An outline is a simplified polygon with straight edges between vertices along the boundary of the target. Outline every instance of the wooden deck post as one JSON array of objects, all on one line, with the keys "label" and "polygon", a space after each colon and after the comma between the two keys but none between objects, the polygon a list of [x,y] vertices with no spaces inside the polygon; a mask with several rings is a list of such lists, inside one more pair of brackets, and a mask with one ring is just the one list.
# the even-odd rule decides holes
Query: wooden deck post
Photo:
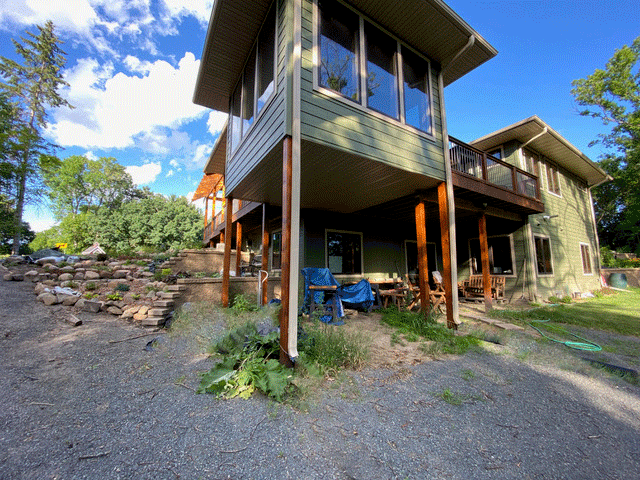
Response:
[{"label": "wooden deck post", "polygon": [[488,243],[487,237],[486,214],[482,213],[479,218],[479,238],[481,253],[482,268],[485,309],[487,311],[492,310],[491,283],[491,278]]},{"label": "wooden deck post", "polygon": [[446,305],[447,327],[453,329],[457,329],[457,323],[455,322],[453,305],[454,299],[454,295],[457,295],[457,285],[454,291],[451,276],[451,251],[450,253],[451,238],[449,228],[449,212],[447,198],[446,183],[443,182],[438,185],[438,196],[440,223],[443,269],[443,277],[446,300]]},{"label": "wooden deck post", "polygon": [[[232,236],[231,232],[232,226],[232,215],[230,211],[232,207],[233,201],[232,197],[228,197],[226,202],[225,213],[225,231],[227,240],[224,244],[225,246],[223,264],[222,291],[221,293],[222,305],[224,307],[228,307],[229,303],[230,268],[231,264],[231,244]],[[223,236],[221,232],[221,239]]]},{"label": "wooden deck post", "polygon": [[283,158],[282,225],[281,264],[281,299],[280,322],[280,354],[279,358],[281,363],[292,368],[292,363],[288,353],[289,331],[290,294],[291,262],[291,255],[292,187],[292,138],[286,135],[283,142]]},{"label": "wooden deck post", "polygon": [[264,307],[267,303],[268,278],[269,246],[270,234],[267,216],[267,204],[263,204],[262,219],[262,246],[261,269],[259,273],[259,280],[261,287],[261,295],[260,304]]},{"label": "wooden deck post", "polygon": [[428,267],[426,229],[426,209],[424,201],[421,198],[415,208],[416,231],[417,239],[418,262],[419,272],[419,284],[421,300],[421,312],[426,313],[430,304],[430,293],[428,277]]},{"label": "wooden deck post", "polygon": [[240,278],[241,274],[241,263],[242,231],[242,226],[241,222],[237,221],[236,224],[236,253],[235,276]]}]

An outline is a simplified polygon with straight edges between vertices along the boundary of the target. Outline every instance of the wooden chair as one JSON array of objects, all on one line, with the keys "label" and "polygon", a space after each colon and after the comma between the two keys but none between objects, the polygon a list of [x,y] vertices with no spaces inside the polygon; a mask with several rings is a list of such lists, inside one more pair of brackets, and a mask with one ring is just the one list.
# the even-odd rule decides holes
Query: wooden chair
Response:
[{"label": "wooden chair", "polygon": [[446,292],[444,288],[443,279],[439,271],[433,271],[432,274],[436,288],[431,290],[430,291],[430,296],[432,307],[437,310],[441,313],[443,313],[443,308],[446,304]]},{"label": "wooden chair", "polygon": [[409,274],[405,274],[408,292],[412,292],[412,301],[407,307],[408,310],[412,310],[415,307],[420,305],[420,287],[413,284],[410,278]]}]

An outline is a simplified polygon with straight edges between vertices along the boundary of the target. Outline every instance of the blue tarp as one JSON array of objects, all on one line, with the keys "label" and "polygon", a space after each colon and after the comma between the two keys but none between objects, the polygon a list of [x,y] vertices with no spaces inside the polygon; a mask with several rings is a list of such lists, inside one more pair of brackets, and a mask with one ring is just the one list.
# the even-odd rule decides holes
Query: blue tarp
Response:
[{"label": "blue tarp", "polygon": [[[312,294],[309,288],[310,285],[321,286],[329,286],[333,285],[337,286],[337,294],[326,304],[333,304],[330,308],[336,308],[337,317],[340,318],[344,316],[342,302],[347,303],[350,307],[368,310],[374,304],[374,299],[370,284],[367,280],[362,280],[355,285],[341,286],[332,274],[328,268],[307,268],[302,269],[305,285],[305,292],[303,308],[304,313],[308,313]],[[320,304],[324,303],[324,292],[313,292],[315,303]],[[320,319],[327,323],[333,318],[327,314]]]}]

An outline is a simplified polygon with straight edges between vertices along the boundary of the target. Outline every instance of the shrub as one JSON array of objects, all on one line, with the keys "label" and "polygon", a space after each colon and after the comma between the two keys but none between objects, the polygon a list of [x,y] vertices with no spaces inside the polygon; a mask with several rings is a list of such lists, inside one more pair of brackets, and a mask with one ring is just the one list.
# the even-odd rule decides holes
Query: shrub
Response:
[{"label": "shrub", "polygon": [[258,306],[254,303],[249,300],[242,294],[239,294],[234,297],[233,303],[231,307],[232,312],[236,315],[239,315],[246,312],[253,312],[258,310]]},{"label": "shrub", "polygon": [[108,258],[107,254],[105,253],[100,253],[96,255],[96,260],[100,262],[106,261]]},{"label": "shrub", "polygon": [[120,292],[125,292],[130,290],[130,285],[126,283],[118,283],[115,289]]}]

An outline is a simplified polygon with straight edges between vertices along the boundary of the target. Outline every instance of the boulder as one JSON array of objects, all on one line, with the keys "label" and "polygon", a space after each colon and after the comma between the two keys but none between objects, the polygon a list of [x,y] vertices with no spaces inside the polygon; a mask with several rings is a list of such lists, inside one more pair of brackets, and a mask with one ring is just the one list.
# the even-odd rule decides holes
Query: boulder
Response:
[{"label": "boulder", "polygon": [[58,299],[62,305],[67,306],[74,306],[77,302],[79,299],[79,297],[72,295],[58,295]]},{"label": "boulder", "polygon": [[63,274],[59,275],[58,280],[62,282],[72,280],[74,276],[70,273],[61,273]]},{"label": "boulder", "polygon": [[133,315],[133,319],[139,321],[144,320],[147,318],[147,314],[146,313],[142,313],[138,312]]},{"label": "boulder", "polygon": [[34,288],[34,292],[36,295],[40,295],[40,294],[45,292],[45,290],[47,287],[42,283],[37,283],[35,287]]},{"label": "boulder", "polygon": [[122,279],[126,278],[129,272],[127,271],[129,270],[117,270],[113,272],[112,278],[117,279]]},{"label": "boulder", "polygon": [[68,265],[61,268],[61,271],[67,273],[73,273],[75,270],[74,266]]},{"label": "boulder", "polygon": [[112,277],[112,273],[106,270],[102,270],[99,272],[100,278],[107,279],[111,278]]},{"label": "boulder", "polygon": [[35,282],[38,280],[39,272],[36,270],[30,270],[24,274],[25,279],[32,280],[30,281]]},{"label": "boulder", "polygon": [[140,306],[137,312],[137,313],[144,314],[146,317],[147,312],[149,311],[150,307],[146,305],[141,305],[143,306]]},{"label": "boulder", "polygon": [[98,313],[100,310],[101,306],[101,302],[89,300],[85,300],[83,303],[82,308],[85,312],[86,311],[94,313]]},{"label": "boulder", "polygon": [[76,272],[73,278],[75,280],[81,281],[84,280],[85,276],[84,272]]},{"label": "boulder", "polygon": [[138,313],[138,311],[140,307],[138,306],[133,306],[126,308],[123,312],[120,318],[133,318],[136,313]]},{"label": "boulder", "polygon": [[37,299],[42,302],[46,305],[48,306],[53,305],[60,303],[57,296],[49,292],[45,292],[38,295]]},{"label": "boulder", "polygon": [[4,281],[12,281],[13,275],[14,274],[8,273],[3,276]]},{"label": "boulder", "polygon": [[100,278],[100,274],[98,272],[91,270],[87,270],[84,274],[84,279],[87,280],[95,280]]},{"label": "boulder", "polygon": [[122,315],[123,311],[118,307],[114,305],[107,307],[107,312],[113,315]]}]

